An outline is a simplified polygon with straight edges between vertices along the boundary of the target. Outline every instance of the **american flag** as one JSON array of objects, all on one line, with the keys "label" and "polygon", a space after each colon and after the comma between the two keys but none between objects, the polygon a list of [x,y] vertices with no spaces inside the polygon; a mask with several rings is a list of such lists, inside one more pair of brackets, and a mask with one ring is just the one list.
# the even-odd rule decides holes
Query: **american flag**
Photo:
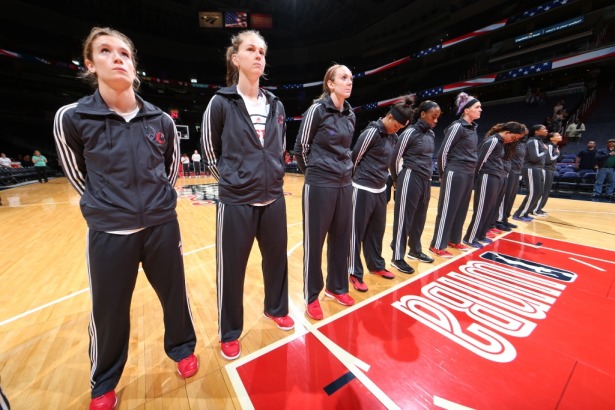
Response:
[{"label": "american flag", "polygon": [[509,24],[510,24],[529,18],[533,17],[544,12],[548,12],[554,8],[568,3],[570,0],[552,0],[552,1],[537,7],[527,10],[520,14],[514,16],[509,19]]},{"label": "american flag", "polygon": [[425,98],[443,94],[444,90],[442,86],[437,87],[433,88],[426,90],[425,90],[418,92],[418,94],[421,98]]},{"label": "american flag", "polygon": [[355,107],[355,111],[368,110],[377,109],[375,108],[382,107],[392,105],[398,102],[403,101],[403,98],[398,97],[394,97],[396,98],[393,98],[376,102],[369,103],[356,108]]},{"label": "american flag", "polygon": [[509,20],[505,19],[498,22],[469,33],[442,43],[442,48],[446,48],[459,43],[479,36],[498,29],[505,26]]},{"label": "american flag", "polygon": [[224,26],[228,28],[247,28],[247,13],[238,11],[228,11],[224,13]]},{"label": "american flag", "polygon": [[601,59],[615,56],[615,46],[613,46],[604,48],[571,56],[557,59],[552,61],[552,68],[555,69],[569,66],[585,62],[593,61]]},{"label": "american flag", "polygon": [[427,55],[437,51],[441,49],[442,47],[443,46],[439,44],[437,45],[436,45],[427,49],[425,49],[415,53],[413,53],[413,57],[418,58],[423,57]]},{"label": "american flag", "polygon": [[531,75],[537,74],[548,71],[552,69],[552,62],[550,61],[535,64],[506,71],[499,73],[497,79],[500,80],[513,79]]},{"label": "american flag", "polygon": [[553,0],[553,1],[531,9],[526,11],[522,15],[523,17],[528,18],[544,12],[546,12],[558,6],[566,4],[569,0]]}]

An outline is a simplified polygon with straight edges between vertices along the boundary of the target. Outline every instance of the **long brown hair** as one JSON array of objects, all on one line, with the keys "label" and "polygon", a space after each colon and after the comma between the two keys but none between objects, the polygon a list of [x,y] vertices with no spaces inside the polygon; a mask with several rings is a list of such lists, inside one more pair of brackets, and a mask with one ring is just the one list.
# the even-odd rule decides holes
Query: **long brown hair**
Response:
[{"label": "long brown hair", "polygon": [[[121,32],[117,30],[107,27],[93,27],[88,35],[83,42],[83,48],[82,52],[84,65],[88,60],[93,62],[93,43],[99,36],[111,36],[119,38],[127,44],[131,55],[131,60],[136,71],[137,65],[136,49],[131,39]],[[79,74],[79,77],[85,80],[94,87],[96,88],[98,84],[98,78],[96,72],[93,73],[86,69]],[[136,92],[140,86],[140,79],[136,74],[133,83],[133,88]]]},{"label": "long brown hair", "polygon": [[240,46],[245,40],[249,35],[254,35],[261,39],[265,45],[265,53],[267,50],[267,45],[263,37],[258,31],[254,30],[245,30],[231,37],[231,45],[227,48],[226,55],[226,66],[227,70],[226,79],[227,87],[238,83],[239,73],[238,67],[235,66],[232,61],[232,56],[238,52]]},{"label": "long brown hair", "polygon": [[[507,131],[514,134],[524,134],[528,132],[527,128],[524,124],[517,122],[512,121],[504,123],[499,123],[493,126],[485,135],[485,140],[497,133],[503,132]],[[521,141],[517,140],[515,141],[504,145],[504,154],[503,158],[507,160],[513,157],[515,153],[517,144]]]}]

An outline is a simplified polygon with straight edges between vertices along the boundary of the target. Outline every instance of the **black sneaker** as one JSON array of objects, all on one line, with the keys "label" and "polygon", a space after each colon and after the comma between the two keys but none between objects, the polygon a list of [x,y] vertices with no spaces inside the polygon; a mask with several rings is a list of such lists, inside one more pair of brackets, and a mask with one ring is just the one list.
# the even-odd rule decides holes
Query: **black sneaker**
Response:
[{"label": "black sneaker", "polygon": [[508,227],[513,229],[518,228],[518,225],[511,223],[507,221],[507,222],[502,223],[508,226]]},{"label": "black sneaker", "polygon": [[405,262],[405,260],[401,259],[399,260],[393,260],[391,261],[391,265],[398,270],[403,273],[410,274],[414,273],[414,269]]},{"label": "black sneaker", "polygon": [[408,252],[407,257],[414,260],[419,260],[420,262],[429,263],[433,263],[434,261],[435,260],[424,253],[415,254],[415,253]]},{"label": "black sneaker", "polygon": [[497,223],[496,223],[495,227],[500,230],[503,231],[509,232],[513,229],[506,224],[499,222]]}]

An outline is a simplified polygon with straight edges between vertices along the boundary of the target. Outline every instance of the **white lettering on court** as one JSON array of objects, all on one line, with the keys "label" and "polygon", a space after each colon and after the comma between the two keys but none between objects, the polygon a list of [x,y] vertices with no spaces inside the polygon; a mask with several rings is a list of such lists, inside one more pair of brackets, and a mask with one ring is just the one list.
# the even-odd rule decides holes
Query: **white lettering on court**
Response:
[{"label": "white lettering on court", "polygon": [[[565,285],[521,271],[483,261],[471,261],[459,268],[459,272],[452,272],[422,287],[420,295],[406,295],[391,304],[396,308],[463,347],[488,360],[503,363],[513,361],[516,356],[516,350],[509,338],[517,338],[528,337],[537,326],[537,321],[545,319],[550,308],[565,289]],[[467,323],[469,318],[470,324],[464,328],[460,322]]]}]

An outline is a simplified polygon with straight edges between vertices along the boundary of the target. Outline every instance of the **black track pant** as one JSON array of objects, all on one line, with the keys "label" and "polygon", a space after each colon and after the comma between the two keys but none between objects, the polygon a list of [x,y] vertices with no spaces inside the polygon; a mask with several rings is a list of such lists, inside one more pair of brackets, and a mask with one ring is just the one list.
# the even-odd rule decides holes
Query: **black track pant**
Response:
[{"label": "black track pant", "polygon": [[363,252],[368,271],[379,271],[385,269],[385,262],[382,256],[382,245],[386,225],[387,197],[386,191],[378,193],[374,193],[354,187],[352,199],[353,211],[353,221],[352,219],[353,230],[351,235],[350,250],[348,261],[348,273],[362,279],[364,271],[362,263],[360,259],[361,245],[363,245]]},{"label": "black track pant", "polygon": [[37,175],[38,181],[42,183],[43,182],[48,182],[48,173],[47,166],[36,166],[33,168],[35,168]]},{"label": "black track pant", "polygon": [[517,173],[509,172],[507,178],[507,180],[505,188],[504,197],[501,202],[499,210],[498,219],[496,219],[500,222],[507,222],[511,214],[517,194],[519,186],[519,180],[520,174]]},{"label": "black track pant", "polygon": [[544,181],[543,170],[539,168],[524,168],[522,171],[522,176],[528,192],[526,196],[523,200],[519,208],[514,215],[518,217],[521,216],[528,216],[529,213],[534,211],[540,200],[543,191]]},{"label": "black track pant", "polygon": [[127,359],[130,329],[130,307],[140,262],[147,278],[154,289],[162,305],[164,320],[164,348],[167,355],[176,362],[187,357],[194,352],[196,340],[186,289],[180,233],[177,219],[163,224],[151,227],[130,235],[120,235],[88,230],[87,259],[93,309],[89,324],[92,398],[97,397],[115,388],[119,381]]},{"label": "black track pant", "polygon": [[532,212],[542,211],[546,204],[549,197],[554,177],[554,172],[550,170],[543,170],[544,180],[544,185],[542,194],[537,206]]},{"label": "black track pant", "polygon": [[352,185],[336,188],[321,187],[304,184],[302,205],[304,239],[303,243],[304,253],[304,297],[307,305],[317,299],[324,286],[322,268],[322,254],[325,238],[327,238],[327,270],[326,287],[331,293],[342,294],[348,293],[347,261],[350,249],[350,238],[352,230]]},{"label": "black track pant", "polygon": [[262,267],[264,286],[264,311],[271,316],[279,317],[288,315],[288,273],[286,204],[284,196],[265,206],[239,205],[227,205],[219,202],[217,206],[216,244],[219,338],[222,343],[239,339],[243,329],[243,304],[244,282],[249,255],[256,238],[262,257]]},{"label": "black track pant", "polygon": [[467,214],[473,186],[474,174],[457,171],[450,171],[446,170],[442,178],[438,206],[438,211],[435,224],[434,236],[430,245],[438,249],[445,249],[448,242],[457,243],[461,243],[463,225]]},{"label": "black track pant", "polygon": [[496,214],[504,186],[504,177],[484,173],[480,173],[475,180],[475,184],[473,204],[473,214],[465,235],[463,240],[470,243],[484,238]]},{"label": "black track pant", "polygon": [[0,410],[10,410],[10,404],[2,389],[0,385]]},{"label": "black track pant", "polygon": [[397,180],[395,203],[394,211],[393,234],[391,245],[393,252],[393,260],[404,259],[406,243],[407,242],[410,253],[418,254],[422,253],[421,238],[424,229],[431,191],[431,181],[429,177],[422,176],[408,168],[404,168],[399,174]]}]

